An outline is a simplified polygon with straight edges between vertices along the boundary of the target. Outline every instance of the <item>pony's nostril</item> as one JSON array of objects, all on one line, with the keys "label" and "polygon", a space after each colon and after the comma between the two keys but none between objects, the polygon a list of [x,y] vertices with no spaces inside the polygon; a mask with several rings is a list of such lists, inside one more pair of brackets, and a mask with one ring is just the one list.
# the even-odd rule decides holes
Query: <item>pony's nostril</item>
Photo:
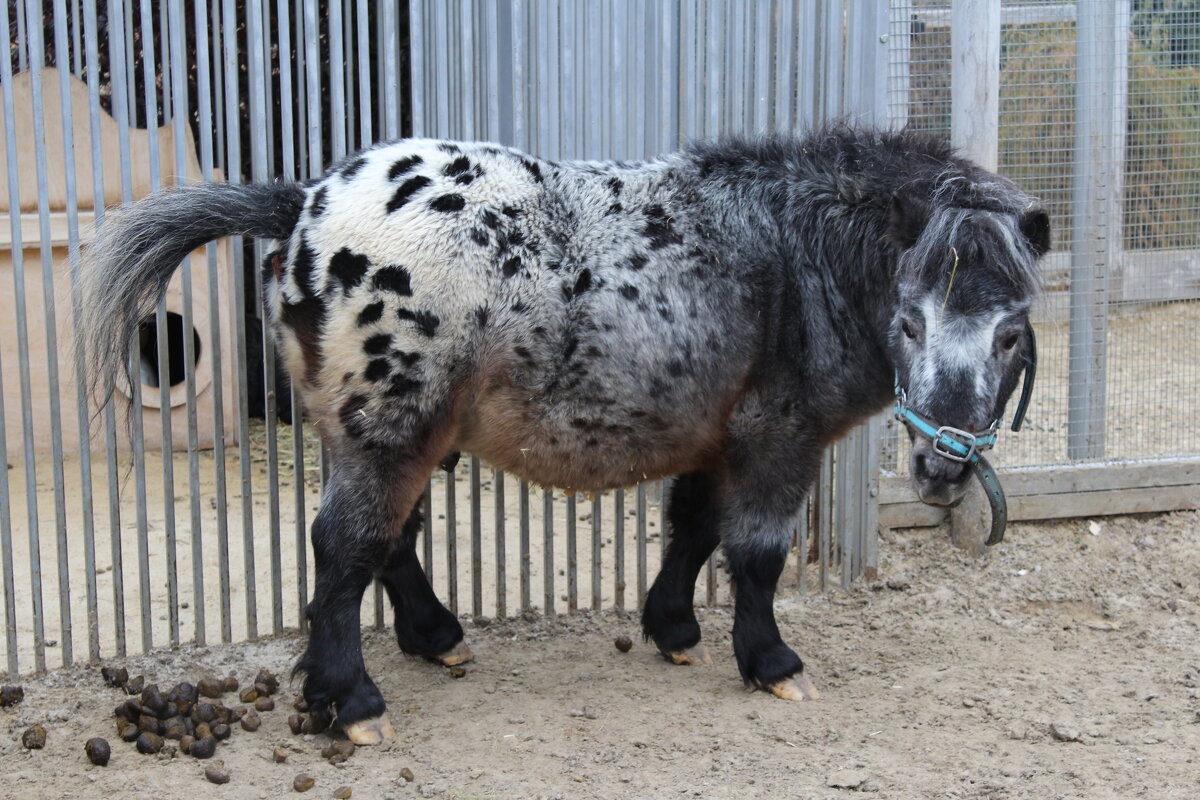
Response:
[{"label": "pony's nostril", "polygon": [[926,454],[916,454],[914,458],[914,470],[916,475],[920,477],[925,477],[929,475],[927,460]]}]

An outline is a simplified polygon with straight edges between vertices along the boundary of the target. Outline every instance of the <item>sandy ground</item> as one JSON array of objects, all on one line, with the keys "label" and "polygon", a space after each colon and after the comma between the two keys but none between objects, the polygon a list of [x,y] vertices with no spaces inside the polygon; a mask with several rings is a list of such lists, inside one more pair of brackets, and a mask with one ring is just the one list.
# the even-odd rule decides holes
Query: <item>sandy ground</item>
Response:
[{"label": "sandy ground", "polygon": [[[122,695],[103,686],[95,669],[71,668],[25,683],[26,701],[0,713],[0,797],[276,798],[291,795],[294,775],[307,771],[317,782],[307,796],[327,798],[347,784],[356,798],[658,797],[662,796],[836,798],[859,790],[883,798],[1192,798],[1200,795],[1200,581],[1200,513],[1012,526],[1005,542],[979,561],[949,547],[944,530],[897,533],[882,543],[882,581],[821,597],[782,592],[776,607],[784,637],[801,653],[824,696],[815,703],[792,704],[741,687],[730,651],[730,615],[723,607],[701,612],[701,623],[717,663],[709,668],[670,666],[637,638],[636,620],[613,612],[552,620],[534,617],[470,626],[467,635],[479,658],[457,681],[443,668],[399,655],[388,632],[367,633],[366,658],[392,709],[400,737],[382,748],[360,749],[344,766],[330,766],[317,753],[328,737],[293,737],[286,728],[286,701],[254,733],[239,731],[217,751],[233,778],[220,788],[206,783],[201,762],[139,755],[112,735],[111,711]],[[261,666],[284,672],[302,646],[298,637],[286,635],[258,643],[161,651],[127,661],[130,669],[164,685],[208,672],[247,679]],[[82,742],[98,733],[114,740],[114,758],[106,769],[86,764]],[[49,729],[47,749],[28,753],[18,743],[24,727],[37,721]],[[621,655],[611,643],[621,633],[636,637],[633,651]],[[269,761],[276,746],[289,750],[286,764]],[[399,776],[406,766],[416,779],[410,784]]]}]

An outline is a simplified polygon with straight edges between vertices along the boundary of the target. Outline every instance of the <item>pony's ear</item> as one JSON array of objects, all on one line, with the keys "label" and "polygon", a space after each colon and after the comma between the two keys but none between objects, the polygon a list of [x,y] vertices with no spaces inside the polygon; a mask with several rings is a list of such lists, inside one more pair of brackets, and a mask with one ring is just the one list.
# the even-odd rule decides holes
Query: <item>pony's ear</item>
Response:
[{"label": "pony's ear", "polygon": [[1019,227],[1022,233],[1030,244],[1038,258],[1048,252],[1051,246],[1051,229],[1048,214],[1043,208],[1036,208],[1022,214],[1019,221]]},{"label": "pony's ear", "polygon": [[902,194],[897,192],[892,194],[887,233],[887,238],[903,248],[913,247],[927,224],[930,214],[929,203],[911,193]]}]

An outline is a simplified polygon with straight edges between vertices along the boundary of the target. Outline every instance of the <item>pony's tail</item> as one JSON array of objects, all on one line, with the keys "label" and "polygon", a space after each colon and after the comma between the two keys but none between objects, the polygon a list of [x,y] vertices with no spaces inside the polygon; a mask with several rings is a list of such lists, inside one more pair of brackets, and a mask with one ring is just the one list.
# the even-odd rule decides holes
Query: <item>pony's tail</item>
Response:
[{"label": "pony's tail", "polygon": [[266,184],[209,183],[166,188],[122,208],[107,211],[91,246],[86,248],[82,273],[80,315],[76,325],[75,346],[81,350],[92,396],[102,405],[121,374],[132,383],[130,351],[142,321],[153,312],[166,291],[173,274],[192,250],[215,239],[231,235],[276,239],[289,238],[299,218],[306,194],[298,184],[278,182]]}]

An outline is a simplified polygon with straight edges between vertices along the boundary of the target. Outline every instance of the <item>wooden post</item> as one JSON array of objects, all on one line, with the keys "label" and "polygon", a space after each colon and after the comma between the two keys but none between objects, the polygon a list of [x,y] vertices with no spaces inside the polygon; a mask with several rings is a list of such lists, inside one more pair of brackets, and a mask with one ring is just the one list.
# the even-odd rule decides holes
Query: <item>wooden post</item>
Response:
[{"label": "wooden post", "polygon": [[951,14],[951,43],[952,63],[951,86],[951,140],[961,153],[987,169],[995,171],[998,165],[999,86],[1001,4],[993,0],[953,0]]}]

